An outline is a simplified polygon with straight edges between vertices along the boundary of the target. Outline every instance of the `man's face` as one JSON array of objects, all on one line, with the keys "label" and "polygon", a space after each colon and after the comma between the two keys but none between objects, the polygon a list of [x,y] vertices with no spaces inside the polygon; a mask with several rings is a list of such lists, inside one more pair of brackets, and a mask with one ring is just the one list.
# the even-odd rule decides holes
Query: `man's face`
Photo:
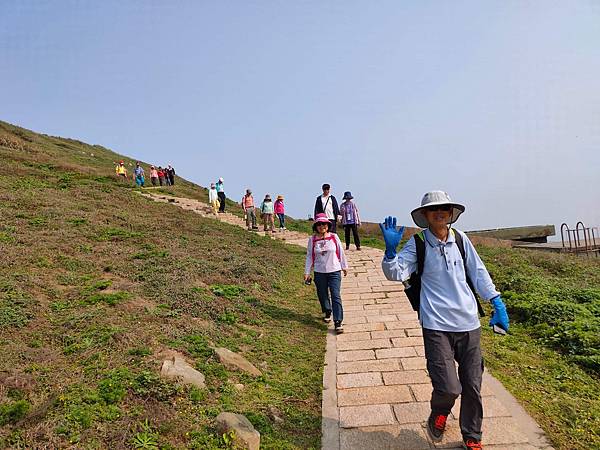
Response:
[{"label": "man's face", "polygon": [[444,226],[450,221],[452,212],[452,206],[448,205],[441,205],[439,206],[434,206],[426,208],[424,214],[426,219],[430,226]]},{"label": "man's face", "polygon": [[324,196],[328,196],[330,191],[330,190],[328,187],[327,189],[323,189],[323,194]]}]

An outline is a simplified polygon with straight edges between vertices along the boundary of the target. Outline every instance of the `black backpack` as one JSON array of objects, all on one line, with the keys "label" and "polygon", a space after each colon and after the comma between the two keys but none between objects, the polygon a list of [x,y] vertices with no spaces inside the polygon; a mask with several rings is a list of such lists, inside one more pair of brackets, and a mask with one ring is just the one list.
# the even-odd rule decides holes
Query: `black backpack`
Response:
[{"label": "black backpack", "polygon": [[[415,242],[417,257],[417,270],[411,274],[409,280],[404,282],[405,286],[405,292],[410,302],[413,309],[420,315],[420,302],[421,280],[421,274],[423,273],[425,258],[425,244],[423,230],[413,236]],[[465,271],[467,284],[473,293],[476,300],[478,311],[480,316],[485,316],[485,314],[471,280],[467,271],[466,255],[462,235],[458,232],[454,232],[454,230],[449,230],[454,234],[456,243],[461,254]]]}]

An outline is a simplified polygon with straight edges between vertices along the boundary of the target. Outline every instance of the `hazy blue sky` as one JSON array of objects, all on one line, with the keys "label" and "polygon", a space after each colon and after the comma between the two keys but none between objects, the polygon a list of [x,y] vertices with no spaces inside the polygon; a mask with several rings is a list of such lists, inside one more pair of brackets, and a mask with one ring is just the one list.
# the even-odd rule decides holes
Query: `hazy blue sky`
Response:
[{"label": "hazy blue sky", "polygon": [[443,189],[468,207],[458,226],[465,229],[583,221],[600,226],[600,3],[596,1],[297,1],[0,1],[0,118],[37,131],[81,139],[157,164],[172,163],[181,175],[205,186],[222,175],[228,196],[237,200],[248,186],[260,197],[266,192],[285,195],[291,216],[307,217],[323,182],[330,182],[337,197],[351,189],[365,219],[375,221],[390,213],[410,224],[410,213],[426,190]]}]

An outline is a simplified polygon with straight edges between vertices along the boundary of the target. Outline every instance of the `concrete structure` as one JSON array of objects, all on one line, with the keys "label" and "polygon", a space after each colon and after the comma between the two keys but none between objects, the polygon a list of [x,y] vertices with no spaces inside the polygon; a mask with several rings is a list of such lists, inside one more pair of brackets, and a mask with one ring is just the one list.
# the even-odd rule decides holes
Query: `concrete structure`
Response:
[{"label": "concrete structure", "polygon": [[487,230],[466,231],[470,238],[472,236],[487,237],[505,240],[509,240],[539,243],[547,243],[547,236],[553,236],[556,234],[554,225],[535,225],[533,226],[529,226],[491,229]]}]

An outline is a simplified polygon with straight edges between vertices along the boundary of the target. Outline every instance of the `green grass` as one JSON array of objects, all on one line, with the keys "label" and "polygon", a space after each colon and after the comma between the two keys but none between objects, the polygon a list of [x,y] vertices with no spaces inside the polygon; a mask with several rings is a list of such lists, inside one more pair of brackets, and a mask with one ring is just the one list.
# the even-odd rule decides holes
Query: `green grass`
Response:
[{"label": "green grass", "polygon": [[[214,419],[222,410],[245,414],[262,434],[262,449],[317,449],[320,445],[320,410],[325,328],[320,322],[314,291],[300,285],[304,251],[189,212],[172,205],[152,202],[138,195],[131,183],[121,183],[113,177],[115,160],[135,161],[102,148],[67,139],[40,135],[0,122],[0,157],[8,177],[0,175],[0,210],[3,218],[0,235],[0,371],[15,374],[20,386],[11,391],[0,389],[0,448],[122,448],[231,448],[231,440],[215,432]],[[200,390],[161,379],[158,375],[165,351],[178,350],[207,376],[208,389]],[[222,367],[211,349],[220,345],[243,354],[264,373],[258,379]],[[179,178],[175,186],[161,189],[167,194],[206,200],[206,190]],[[271,416],[274,407],[285,420],[281,424]],[[229,201],[228,210],[240,215],[239,207]],[[241,382],[243,390],[233,388]]]}]

